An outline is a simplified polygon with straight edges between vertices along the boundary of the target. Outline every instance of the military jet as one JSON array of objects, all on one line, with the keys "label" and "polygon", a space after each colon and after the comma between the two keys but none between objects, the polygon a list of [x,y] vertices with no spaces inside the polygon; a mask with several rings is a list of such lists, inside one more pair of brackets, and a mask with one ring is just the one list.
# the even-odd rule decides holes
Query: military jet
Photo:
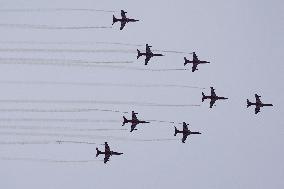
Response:
[{"label": "military jet", "polygon": [[135,128],[138,124],[143,123],[149,123],[151,122],[143,121],[138,120],[137,116],[135,116],[139,113],[135,113],[133,110],[132,112],[132,118],[133,119],[129,120],[123,116],[124,122],[123,120],[123,125],[121,126],[123,126],[127,123],[131,123],[131,128],[130,132],[135,131],[133,130],[138,130]]},{"label": "military jet", "polygon": [[213,87],[209,87],[211,88],[211,94],[210,96],[206,96],[202,91],[202,103],[205,99],[209,99],[211,100],[210,103],[210,108],[212,108],[214,104],[217,100],[224,100],[229,98],[224,97],[220,97],[216,95],[215,90]]},{"label": "military jet", "polygon": [[147,65],[150,59],[155,56],[165,56],[162,54],[154,54],[151,50],[150,48],[153,46],[149,46],[147,43],[146,45],[146,51],[145,53],[141,53],[137,48],[138,56],[137,54],[137,59],[141,56],[146,56],[145,61],[145,65]]},{"label": "military jet", "polygon": [[126,23],[131,22],[135,22],[139,21],[139,20],[128,18],[126,17],[126,13],[128,13],[123,10],[121,10],[121,19],[116,18],[113,14],[113,21],[112,25],[117,22],[119,22],[117,21],[121,22],[121,25],[120,30],[121,30],[125,27]]},{"label": "military jet", "polygon": [[100,151],[97,147],[96,149],[97,153],[96,152],[96,157],[98,157],[98,155],[103,154],[105,155],[104,159],[104,163],[107,163],[109,160],[110,156],[115,155],[119,155],[123,154],[123,153],[111,151],[109,146],[107,142],[105,142],[105,152]]},{"label": "military jet", "polygon": [[186,124],[188,123],[183,122],[183,129],[184,130],[180,131],[175,127],[175,132],[174,136],[175,136],[179,133],[182,133],[183,134],[182,143],[185,143],[186,140],[188,135],[195,134],[202,134],[199,132],[193,132],[188,129],[188,125],[190,124]]},{"label": "military jet", "polygon": [[207,61],[203,61],[199,60],[195,52],[193,52],[193,59],[192,61],[188,60],[185,56],[184,59],[184,66],[188,64],[188,63],[192,63],[193,64],[192,68],[192,72],[193,72],[199,69],[197,69],[198,64],[204,64],[211,63]]},{"label": "military jet", "polygon": [[265,104],[261,102],[260,97],[262,97],[257,94],[255,94],[256,102],[254,103],[250,102],[247,98],[247,108],[251,106],[251,105],[255,105],[256,106],[255,109],[255,114],[259,113],[260,112],[260,108],[266,106],[273,106],[273,104]]}]

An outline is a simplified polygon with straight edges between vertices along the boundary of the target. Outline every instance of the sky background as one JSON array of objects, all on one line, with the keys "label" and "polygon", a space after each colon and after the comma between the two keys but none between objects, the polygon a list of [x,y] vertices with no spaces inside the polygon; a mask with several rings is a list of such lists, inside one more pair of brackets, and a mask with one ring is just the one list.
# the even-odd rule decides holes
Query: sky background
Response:
[{"label": "sky background", "polygon": [[[138,118],[150,120],[164,120],[178,122],[189,122],[191,131],[200,131],[203,135],[189,136],[185,144],[181,144],[181,136],[174,137],[174,125],[181,129],[182,125],[176,124],[154,122],[150,124],[137,126],[138,130],[132,133],[127,130],[97,131],[87,131],[87,129],[121,129],[122,116],[131,114],[108,112],[42,113],[14,112],[0,111],[0,176],[1,180],[0,188],[41,188],[45,189],[74,188],[92,189],[97,188],[217,188],[284,188],[284,120],[283,76],[284,12],[283,1],[230,0],[170,1],[155,0],[136,1],[124,0],[119,1],[63,0],[57,1],[29,0],[2,0],[0,4],[0,58],[0,103],[1,109],[43,109],[96,108],[126,111],[134,110],[140,113]],[[13,27],[8,24],[26,24],[64,27],[73,26],[112,26],[112,12],[82,11],[42,11],[6,12],[1,9],[31,9],[43,8],[53,10],[57,8],[83,8],[106,10],[115,10],[114,14],[119,18],[121,9],[127,10],[129,17],[139,19],[138,23],[128,23],[122,32],[118,23],[111,28],[99,29],[38,29]],[[193,59],[191,54],[165,53],[164,57],[153,58],[145,68],[143,58],[136,60],[136,48],[143,50],[146,43],[152,45],[153,49],[190,52],[195,51],[200,59],[211,61],[209,65],[199,65],[199,70],[193,73],[189,71],[152,71],[156,69],[183,69],[183,56]],[[127,64],[119,63],[105,67],[89,66],[23,65],[21,59],[49,59],[53,59],[99,61],[131,61]],[[55,52],[13,52],[2,49],[28,49],[32,49],[123,50],[125,52],[85,53]],[[95,158],[95,147],[104,148],[100,144],[107,140],[114,151],[124,152],[123,156],[113,156],[106,166],[102,161],[103,157]],[[201,91],[209,95],[211,85],[215,88],[217,95],[229,97],[228,101],[217,101],[215,107],[209,110],[209,101],[201,102]],[[261,95],[263,103],[272,103],[274,107],[263,108],[258,115],[254,115],[254,107],[246,109],[246,99],[254,100],[254,93]],[[107,103],[9,103],[6,100],[36,100],[103,101]],[[56,145],[55,140],[65,140],[95,142],[95,145],[65,143]],[[13,143],[18,141],[52,141],[48,144],[19,145],[6,143]],[[200,88],[170,87],[140,87],[136,85],[169,85],[196,86]],[[202,106],[164,107],[158,104],[192,105]],[[84,163],[80,162],[56,163],[51,160],[79,161],[90,160]],[[99,44],[95,42],[126,43],[134,45]],[[78,83],[102,83],[102,85],[74,85]],[[158,106],[138,106],[151,102]],[[119,86],[114,84],[129,84],[137,87]],[[69,85],[55,84],[54,82],[74,83]],[[34,84],[37,82],[51,82],[52,84]],[[89,120],[89,123],[77,121],[81,119]],[[68,120],[55,122],[54,118]],[[46,121],[35,121],[35,119],[46,119]],[[106,122],[98,122],[94,120],[106,120]],[[125,66],[120,69],[113,66]],[[29,122],[22,119],[34,119]],[[166,139],[160,142],[155,139]],[[43,60],[35,62],[43,64]]]}]

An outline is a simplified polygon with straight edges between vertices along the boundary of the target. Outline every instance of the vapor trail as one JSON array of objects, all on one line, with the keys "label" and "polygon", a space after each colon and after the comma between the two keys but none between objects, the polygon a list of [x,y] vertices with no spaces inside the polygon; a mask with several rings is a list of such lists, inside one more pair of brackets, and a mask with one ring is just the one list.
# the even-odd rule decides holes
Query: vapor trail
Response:
[{"label": "vapor trail", "polygon": [[120,128],[116,129],[110,128],[75,128],[70,126],[66,127],[44,126],[32,126],[20,125],[22,126],[16,125],[0,125],[0,129],[9,129],[26,130],[55,130],[72,131],[86,131],[90,132],[95,131],[115,131],[128,130],[126,129]]},{"label": "vapor trail", "polygon": [[120,49],[122,50],[112,49],[37,49],[19,48],[13,48],[15,49],[9,48],[0,48],[0,52],[30,52],[47,53],[136,53],[136,51],[132,50],[126,50]]},{"label": "vapor trail", "polygon": [[68,113],[77,112],[75,113],[82,112],[90,112],[97,111],[106,112],[123,113],[127,113],[129,112],[114,110],[107,109],[89,108],[80,108],[62,109],[48,109],[30,108],[31,109],[23,108],[13,108],[15,109],[9,108],[11,109],[0,109],[0,112],[24,112],[41,113]]},{"label": "vapor trail", "polygon": [[99,135],[81,134],[74,134],[56,133],[30,133],[12,132],[1,132],[0,130],[0,135],[5,136],[9,136],[7,135],[14,136],[25,136],[38,137],[43,136],[54,137],[77,138],[83,138],[95,140],[98,139],[104,139],[113,140],[124,141],[143,142],[152,142],[169,141],[173,141],[178,140],[180,139],[164,138],[157,138],[147,139],[135,138],[123,137],[113,136],[109,136],[103,135],[105,136]]},{"label": "vapor trail", "polygon": [[63,41],[59,42],[41,41],[0,41],[0,44],[20,44],[37,45],[94,45],[98,44],[113,45],[131,46],[136,47],[144,46],[144,45],[128,43],[114,42],[95,41]]},{"label": "vapor trail", "polygon": [[144,84],[124,83],[117,83],[97,82],[63,82],[43,81],[10,81],[0,80],[0,84],[15,84],[34,85],[62,85],[81,86],[109,86],[130,87],[134,87],[149,88],[147,87],[155,88],[159,87],[160,88],[168,88],[166,87],[172,88],[170,87],[177,88],[183,88],[202,89],[206,89],[203,87],[191,86],[187,85],[169,84]]},{"label": "vapor trail", "polygon": [[101,161],[99,160],[63,160],[47,159],[35,158],[19,157],[0,157],[0,160],[17,161],[22,161],[39,162],[56,163],[87,163]]},{"label": "vapor trail", "polygon": [[[63,60],[57,59],[34,59],[16,58],[0,58],[0,64],[6,64],[27,65],[39,65],[58,66],[68,66],[91,67],[97,67],[96,64],[130,64],[134,62],[132,61],[94,61],[74,60],[67,60],[61,59]],[[109,66],[107,66],[105,67],[111,68],[113,65]]]},{"label": "vapor trail", "polygon": [[117,101],[105,101],[87,100],[0,100],[0,103],[32,103],[32,104],[36,103],[40,104],[41,103],[46,103],[51,104],[49,103],[68,104],[105,104],[114,105],[112,104],[119,105],[129,105],[142,106],[161,107],[190,107],[195,106],[197,107],[201,105],[199,104],[162,104],[147,102],[139,102],[131,101],[127,102]]},{"label": "vapor trail", "polygon": [[0,122],[62,122],[85,123],[100,123],[117,122],[121,122],[121,120],[102,120],[84,119],[64,119],[56,118],[52,119],[46,118],[0,118]]},{"label": "vapor trail", "polygon": [[71,12],[75,11],[82,12],[108,12],[113,13],[116,11],[112,10],[95,9],[83,8],[23,8],[19,9],[0,9],[0,12]]},{"label": "vapor trail", "polygon": [[78,30],[95,29],[109,29],[113,27],[108,26],[59,26],[41,25],[23,24],[8,24],[0,23],[0,27],[13,28],[33,29],[38,29],[55,30]]}]

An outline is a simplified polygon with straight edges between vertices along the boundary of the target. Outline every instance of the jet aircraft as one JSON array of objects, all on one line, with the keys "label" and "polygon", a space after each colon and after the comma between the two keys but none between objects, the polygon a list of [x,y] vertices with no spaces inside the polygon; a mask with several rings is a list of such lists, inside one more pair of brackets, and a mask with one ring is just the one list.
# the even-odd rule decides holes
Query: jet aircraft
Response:
[{"label": "jet aircraft", "polygon": [[179,133],[182,133],[183,134],[182,143],[185,143],[186,140],[188,135],[195,134],[202,134],[199,132],[193,132],[188,129],[188,125],[190,124],[186,124],[188,123],[183,122],[183,129],[184,130],[180,131],[175,127],[175,132],[174,136],[175,136]]},{"label": "jet aircraft", "polygon": [[198,64],[206,64],[211,62],[199,60],[195,52],[193,52],[193,59],[192,61],[188,60],[185,56],[184,59],[184,66],[189,63],[192,63],[193,64],[192,68],[192,72],[193,72],[199,69],[197,69]]},{"label": "jet aircraft", "polygon": [[146,45],[146,51],[145,53],[141,53],[137,48],[138,56],[137,54],[137,59],[141,56],[146,56],[145,61],[145,65],[147,65],[150,59],[155,56],[165,56],[162,54],[154,54],[151,50],[150,48],[153,46],[149,46],[147,43]]},{"label": "jet aircraft", "polygon": [[107,163],[109,160],[110,156],[115,155],[119,155],[123,154],[123,153],[111,151],[109,146],[107,142],[105,142],[105,152],[100,151],[97,147],[96,149],[97,153],[96,152],[96,157],[98,157],[98,155],[103,154],[105,155],[104,159],[104,163]]},{"label": "jet aircraft", "polygon": [[128,18],[126,17],[126,13],[128,13],[123,10],[121,10],[121,19],[116,18],[113,14],[113,21],[112,25],[117,22],[119,22],[117,21],[121,22],[121,25],[120,30],[121,30],[125,27],[126,23],[131,22],[135,22],[139,21],[139,20]]},{"label": "jet aircraft", "polygon": [[210,96],[206,96],[202,91],[202,103],[205,99],[209,99],[211,100],[210,103],[210,108],[212,108],[214,104],[217,100],[224,100],[229,98],[224,97],[220,97],[216,95],[215,90],[213,87],[209,87],[211,88],[211,94]]},{"label": "jet aircraft", "polygon": [[251,105],[255,105],[256,106],[255,109],[255,114],[259,113],[260,112],[260,108],[266,106],[273,106],[273,104],[265,104],[261,102],[260,97],[262,97],[257,94],[255,94],[256,102],[254,103],[250,102],[247,98],[247,108],[251,106]]},{"label": "jet aircraft", "polygon": [[123,125],[121,126],[123,126],[127,123],[131,123],[131,128],[130,132],[135,131],[133,130],[138,130],[135,128],[138,124],[143,123],[149,123],[151,122],[143,121],[139,120],[136,115],[139,113],[135,113],[133,110],[132,112],[132,118],[133,119],[129,120],[123,116],[124,122],[123,120]]}]

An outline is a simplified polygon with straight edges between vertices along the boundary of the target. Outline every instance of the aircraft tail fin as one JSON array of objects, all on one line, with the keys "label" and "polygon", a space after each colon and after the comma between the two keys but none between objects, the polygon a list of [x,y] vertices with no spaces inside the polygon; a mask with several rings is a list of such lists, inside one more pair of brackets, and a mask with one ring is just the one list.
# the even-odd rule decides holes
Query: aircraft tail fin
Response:
[{"label": "aircraft tail fin", "polygon": [[113,14],[113,21],[112,25],[118,21],[118,20]]},{"label": "aircraft tail fin", "polygon": [[202,91],[202,103],[205,99],[205,95]]},{"label": "aircraft tail fin", "polygon": [[96,152],[96,156],[97,158],[100,153],[101,155],[101,151],[97,148],[96,147],[97,154]]},{"label": "aircraft tail fin", "polygon": [[175,131],[174,136],[176,136],[178,132],[178,130],[175,126]]},{"label": "aircraft tail fin", "polygon": [[122,126],[124,126],[128,121],[125,117],[124,115],[123,118],[123,122]]},{"label": "aircraft tail fin", "polygon": [[138,52],[137,56],[137,60],[141,55],[141,52],[137,49],[137,54]]},{"label": "aircraft tail fin", "polygon": [[247,98],[247,108],[251,106],[252,104]]},{"label": "aircraft tail fin", "polygon": [[184,59],[184,66],[189,62],[187,58],[185,56]]}]

